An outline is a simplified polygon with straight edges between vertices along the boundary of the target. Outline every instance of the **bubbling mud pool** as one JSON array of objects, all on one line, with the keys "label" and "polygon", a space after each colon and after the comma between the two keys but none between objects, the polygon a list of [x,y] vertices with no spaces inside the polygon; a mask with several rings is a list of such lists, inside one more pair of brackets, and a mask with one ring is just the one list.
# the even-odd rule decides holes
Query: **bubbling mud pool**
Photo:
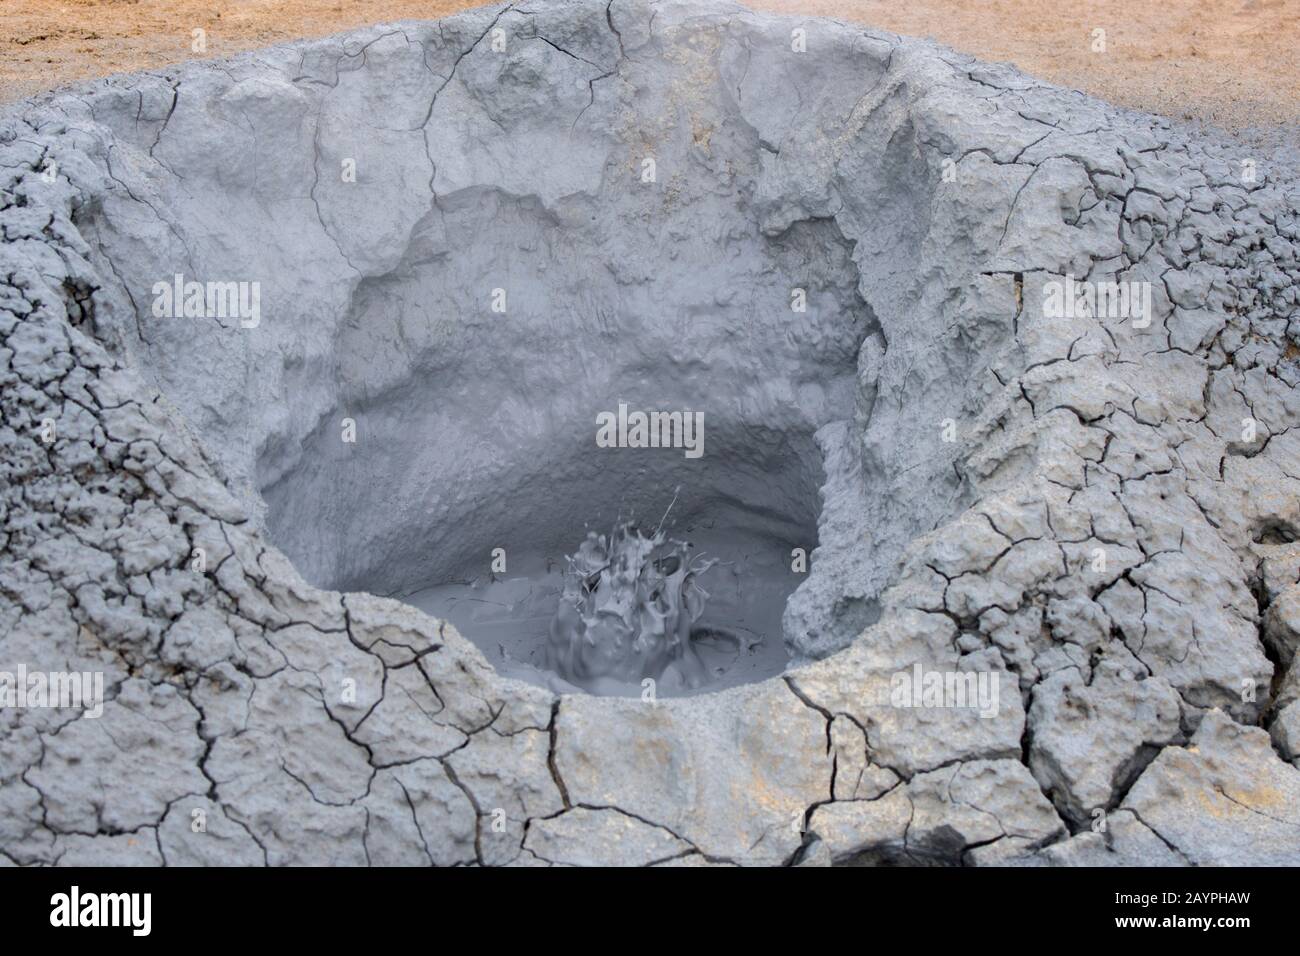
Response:
[{"label": "bubbling mud pool", "polygon": [[642,528],[630,521],[618,523],[607,534],[590,531],[575,552],[566,556],[530,555],[509,563],[510,573],[486,572],[466,581],[440,584],[404,596],[405,601],[433,616],[448,620],[480,648],[499,673],[561,692],[584,692],[607,696],[673,697],[717,690],[778,675],[790,661],[782,639],[782,617],[786,601],[802,579],[789,546],[742,530],[721,531],[705,521]]}]

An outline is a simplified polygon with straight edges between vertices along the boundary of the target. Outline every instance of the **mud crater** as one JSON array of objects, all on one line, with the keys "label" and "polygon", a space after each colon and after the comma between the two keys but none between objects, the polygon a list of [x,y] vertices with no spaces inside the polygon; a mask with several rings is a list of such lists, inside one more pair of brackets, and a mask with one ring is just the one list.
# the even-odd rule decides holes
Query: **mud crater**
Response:
[{"label": "mud crater", "polygon": [[[723,23],[685,23],[632,56],[613,22],[583,23],[583,42],[609,57],[605,76],[588,76],[600,55],[571,56],[539,20],[505,10],[506,51],[478,41],[452,61],[398,29],[380,30],[364,45],[348,39],[332,58],[310,45],[292,82],[189,80],[153,150],[173,218],[137,237],[89,208],[77,220],[133,288],[159,278],[254,281],[260,287],[261,317],[255,327],[176,320],[123,329],[124,344],[197,432],[216,466],[307,581],[322,588],[397,597],[455,624],[502,673],[565,690],[539,662],[545,621],[555,613],[564,562],[591,530],[607,531],[625,520],[649,520],[718,561],[701,583],[712,594],[701,634],[732,636],[704,690],[761,679],[845,645],[872,620],[889,559],[845,598],[843,576],[819,578],[819,563],[830,553],[871,561],[861,439],[886,347],[879,320],[864,297],[863,251],[832,216],[789,215],[806,202],[800,181],[772,175],[780,151],[741,109],[740,99],[765,95],[771,71],[749,72],[753,50],[717,54]],[[599,447],[598,418],[620,408],[700,416],[702,455],[674,448]],[[917,228],[898,159],[877,167],[866,194],[883,198],[882,241],[900,255]],[[213,171],[187,135],[216,128],[251,164],[220,169],[221,190],[202,199],[188,184]],[[291,117],[293,102],[323,84],[331,90],[315,118]],[[643,86],[667,61],[681,75],[670,84]],[[888,537],[893,553],[910,535],[906,511]],[[878,50],[845,57],[878,72]],[[840,515],[826,539],[827,501]],[[542,107],[539,85],[557,95]]]}]

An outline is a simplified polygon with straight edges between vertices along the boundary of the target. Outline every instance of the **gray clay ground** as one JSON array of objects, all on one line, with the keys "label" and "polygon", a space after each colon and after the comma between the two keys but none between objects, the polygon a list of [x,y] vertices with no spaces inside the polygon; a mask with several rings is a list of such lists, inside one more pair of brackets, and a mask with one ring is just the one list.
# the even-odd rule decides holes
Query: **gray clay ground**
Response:
[{"label": "gray clay ground", "polygon": [[[723,4],[578,1],[491,8],[102,82],[12,107],[0,123],[0,669],[104,671],[109,702],[98,720],[63,710],[0,711],[0,860],[15,864],[824,864],[829,863],[1300,864],[1300,552],[1299,193],[1280,163],[933,46],[826,20],[786,21]],[[784,618],[795,666],[786,675],[708,695],[659,702],[567,695],[504,679],[452,628],[381,594],[415,590],[523,528],[535,539],[588,509],[618,505],[621,485],[671,494],[668,475],[595,469],[590,422],[624,391],[648,405],[706,409],[710,444],[695,479],[702,503],[762,504],[775,541],[812,524],[821,542]],[[261,324],[153,317],[150,288],[174,275],[261,282]],[[931,670],[997,671],[1005,690],[994,718],[967,709],[891,707],[890,677],[918,663]],[[1044,318],[1044,284],[1064,275],[1151,283],[1154,321]],[[512,302],[505,319],[486,306],[498,286]],[[337,441],[342,417],[358,422],[355,447]],[[807,289],[808,312],[791,313],[792,288]]]}]

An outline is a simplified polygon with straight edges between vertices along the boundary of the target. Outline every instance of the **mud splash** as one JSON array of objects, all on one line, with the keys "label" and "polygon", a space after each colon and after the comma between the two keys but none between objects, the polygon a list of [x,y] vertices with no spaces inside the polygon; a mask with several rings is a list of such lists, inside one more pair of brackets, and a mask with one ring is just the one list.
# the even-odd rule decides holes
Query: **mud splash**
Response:
[{"label": "mud splash", "polygon": [[566,680],[595,694],[615,693],[631,684],[653,681],[674,690],[697,689],[709,679],[708,668],[692,643],[692,629],[703,613],[708,594],[700,584],[700,576],[717,562],[693,553],[689,542],[670,540],[658,528],[648,536],[632,523],[621,523],[608,535],[590,532],[575,554],[570,556],[557,612],[551,626],[547,649],[547,666]]}]

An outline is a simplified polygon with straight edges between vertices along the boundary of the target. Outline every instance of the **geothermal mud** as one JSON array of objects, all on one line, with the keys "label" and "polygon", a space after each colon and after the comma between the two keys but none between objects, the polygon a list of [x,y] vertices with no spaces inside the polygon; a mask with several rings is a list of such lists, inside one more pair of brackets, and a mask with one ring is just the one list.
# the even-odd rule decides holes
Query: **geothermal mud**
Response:
[{"label": "geothermal mud", "polygon": [[[1259,156],[930,45],[829,21],[777,19],[720,3],[579,2],[495,7],[113,80],[14,106],[0,120],[0,670],[103,673],[104,711],[0,707],[0,858],[15,863],[809,864],[842,863],[1300,863],[1300,550],[1296,185]],[[533,587],[592,530],[669,510],[673,534],[698,529],[758,561],[781,607],[763,612],[737,598],[730,617],[760,612],[779,657],[720,691],[670,699],[566,693],[502,676],[491,633],[469,634],[398,599],[447,608],[445,587]],[[619,408],[704,412],[704,453],[597,445],[596,422]],[[663,646],[692,616],[675,569],[652,561],[643,605],[676,609]],[[1121,309],[1057,308],[1072,283],[1138,290]],[[232,284],[226,311],[185,303],[185,282]],[[635,676],[627,662],[547,658],[569,674]],[[993,708],[951,697],[964,686],[998,690]],[[585,627],[593,608],[575,591],[570,605]]]},{"label": "geothermal mud", "polygon": [[[490,571],[468,581],[437,585],[402,598],[408,603],[453,624],[480,648],[499,674],[547,687],[558,693],[581,692],[635,696],[674,697],[720,689],[781,674],[789,660],[782,638],[782,615],[795,578],[771,543],[730,534],[676,539],[657,527],[643,528],[632,522],[621,522],[605,535],[590,530],[579,548],[561,561],[535,558],[526,563],[527,573],[497,575]],[[717,541],[717,547],[700,550],[699,541]]]}]

